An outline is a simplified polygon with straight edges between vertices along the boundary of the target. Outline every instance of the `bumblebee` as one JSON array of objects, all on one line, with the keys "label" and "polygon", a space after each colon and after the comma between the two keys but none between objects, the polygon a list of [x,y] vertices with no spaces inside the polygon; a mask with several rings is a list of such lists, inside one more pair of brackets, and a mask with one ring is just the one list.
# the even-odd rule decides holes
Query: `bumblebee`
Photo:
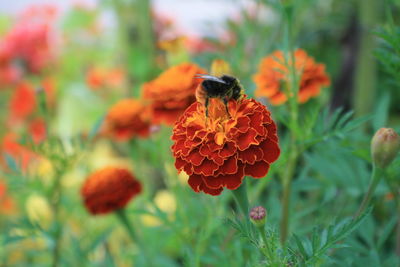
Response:
[{"label": "bumblebee", "polygon": [[217,77],[209,75],[202,75],[200,74],[195,76],[196,78],[200,78],[204,79],[196,91],[196,97],[199,102],[204,103],[206,110],[206,117],[208,117],[208,107],[210,98],[218,98],[222,100],[225,106],[227,114],[229,114],[227,103],[231,99],[237,100],[240,99],[244,92],[243,88],[238,79],[232,76],[226,75],[222,75],[221,77]]}]

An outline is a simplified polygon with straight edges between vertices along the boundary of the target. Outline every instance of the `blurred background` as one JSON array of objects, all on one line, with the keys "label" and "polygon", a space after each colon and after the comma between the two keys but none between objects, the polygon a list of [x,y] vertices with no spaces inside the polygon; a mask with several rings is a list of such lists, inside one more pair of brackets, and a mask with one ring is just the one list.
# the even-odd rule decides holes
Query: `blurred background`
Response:
[{"label": "blurred background", "polygon": [[[290,231],[304,237],[310,237],[317,227],[326,227],[336,220],[352,217],[368,187],[371,170],[370,137],[381,127],[391,127],[400,133],[400,0],[392,0],[124,0],[0,1],[0,141],[0,266],[247,266],[263,266],[258,250],[253,252],[253,245],[236,235],[236,230],[225,224],[224,218],[231,216],[234,202],[228,189],[217,197],[194,193],[187,184],[188,177],[184,172],[177,174],[170,148],[173,124],[145,122],[150,125],[146,136],[134,135],[122,140],[106,131],[110,110],[123,99],[139,99],[140,103],[149,104],[150,100],[143,100],[143,87],[168,81],[164,95],[173,94],[168,85],[181,78],[175,73],[161,76],[175,66],[188,62],[209,73],[214,60],[222,58],[230,67],[231,74],[239,78],[248,97],[255,97],[256,85],[254,75],[261,71],[260,62],[277,50],[286,51],[290,47],[303,49],[329,75],[330,85],[322,88],[320,94],[299,106],[298,124],[303,128],[296,132],[299,144],[304,146],[294,167]],[[346,248],[329,250],[314,266],[398,266],[400,252],[399,187],[400,160],[398,156],[388,171],[388,182],[379,185],[373,199],[375,208],[362,227],[347,237]],[[116,216],[92,216],[83,205],[81,188],[90,173],[109,165],[116,165],[130,170],[143,185],[143,192],[125,209],[142,242],[132,243]],[[264,205],[268,211],[268,226],[272,232],[278,231],[281,216],[282,176],[290,153],[289,144],[294,131],[288,124],[289,105],[275,105],[266,98],[257,98],[272,112],[272,118],[277,122],[282,158],[270,167],[267,179],[249,179],[249,194],[251,203]],[[290,30],[285,16],[288,6],[293,12]],[[288,249],[288,258],[298,259],[300,251]]]}]

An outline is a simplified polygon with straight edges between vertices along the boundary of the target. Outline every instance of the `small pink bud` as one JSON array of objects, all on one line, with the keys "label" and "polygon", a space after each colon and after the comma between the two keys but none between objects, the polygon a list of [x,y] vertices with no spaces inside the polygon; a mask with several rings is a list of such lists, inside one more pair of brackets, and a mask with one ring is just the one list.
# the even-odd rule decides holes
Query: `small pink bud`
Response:
[{"label": "small pink bud", "polygon": [[400,136],[391,128],[380,128],[375,134],[372,139],[371,144],[371,153],[373,161],[375,165],[381,168],[386,168],[395,158],[400,149]]},{"label": "small pink bud", "polygon": [[249,213],[250,219],[254,225],[258,227],[262,227],[265,225],[266,219],[266,213],[267,213],[265,208],[261,206],[255,206],[257,207],[252,208]]}]

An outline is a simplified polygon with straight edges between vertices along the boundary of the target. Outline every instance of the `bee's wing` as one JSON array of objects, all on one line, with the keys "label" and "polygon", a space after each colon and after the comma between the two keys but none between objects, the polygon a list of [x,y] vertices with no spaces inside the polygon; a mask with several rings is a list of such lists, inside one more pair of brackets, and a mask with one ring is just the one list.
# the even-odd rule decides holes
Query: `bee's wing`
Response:
[{"label": "bee's wing", "polygon": [[214,76],[209,75],[197,74],[193,77],[198,78],[205,79],[221,83],[226,84],[226,82],[219,78]]}]

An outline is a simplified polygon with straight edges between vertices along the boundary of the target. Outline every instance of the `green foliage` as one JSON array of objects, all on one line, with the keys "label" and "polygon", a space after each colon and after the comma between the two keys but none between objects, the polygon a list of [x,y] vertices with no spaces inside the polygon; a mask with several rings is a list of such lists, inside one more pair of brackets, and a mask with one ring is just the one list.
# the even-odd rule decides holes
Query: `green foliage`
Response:
[{"label": "green foliage", "polygon": [[329,257],[327,254],[329,249],[336,249],[349,247],[346,243],[339,243],[357,228],[371,212],[370,209],[359,217],[351,219],[346,219],[334,225],[331,225],[319,232],[315,227],[309,240],[306,238],[302,239],[295,235],[293,237],[297,249],[292,251],[299,258],[298,262],[299,266],[314,266],[321,263],[324,260]]}]

